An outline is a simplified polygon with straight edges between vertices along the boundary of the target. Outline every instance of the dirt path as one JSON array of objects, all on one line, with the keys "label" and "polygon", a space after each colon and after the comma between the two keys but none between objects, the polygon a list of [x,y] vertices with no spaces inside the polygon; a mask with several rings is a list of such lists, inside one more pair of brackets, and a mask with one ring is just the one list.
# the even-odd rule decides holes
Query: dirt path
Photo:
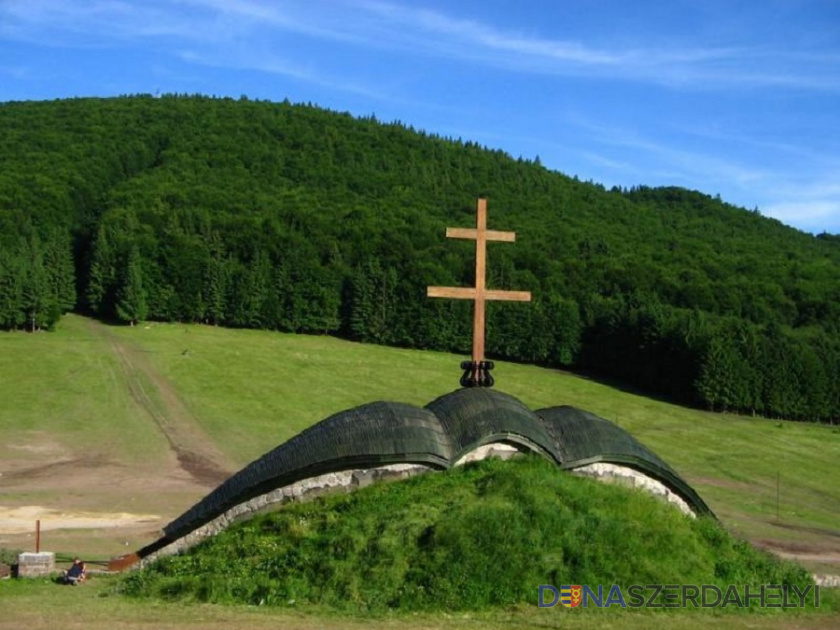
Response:
[{"label": "dirt path", "polygon": [[236,470],[231,462],[215,445],[177,394],[173,386],[156,368],[143,351],[115,335],[104,324],[92,319],[87,319],[88,325],[93,333],[107,342],[119,361],[126,385],[133,399],[147,414],[165,436],[181,467],[198,483],[204,486],[214,488]]},{"label": "dirt path", "polygon": [[[753,539],[751,542],[758,547],[771,552],[783,558],[797,561],[806,565],[816,563],[823,566],[832,567],[832,572],[840,572],[840,541],[836,540],[837,533],[832,533],[813,541],[793,541],[765,538]],[[791,528],[805,530],[814,528]]]},{"label": "dirt path", "polygon": [[7,451],[14,455],[0,462],[0,547],[33,550],[35,522],[40,520],[46,548],[64,550],[104,558],[142,547],[158,537],[162,526],[236,471],[236,466],[216,445],[164,375],[158,370],[147,353],[106,326],[94,320],[86,319],[84,325],[101,344],[101,349],[117,358],[110,367],[118,388],[125,388],[137,408],[165,438],[170,450],[162,457],[155,453],[154,462],[121,461],[118,445],[99,444],[97,449],[81,449],[65,444],[44,431],[31,431],[7,444]]}]

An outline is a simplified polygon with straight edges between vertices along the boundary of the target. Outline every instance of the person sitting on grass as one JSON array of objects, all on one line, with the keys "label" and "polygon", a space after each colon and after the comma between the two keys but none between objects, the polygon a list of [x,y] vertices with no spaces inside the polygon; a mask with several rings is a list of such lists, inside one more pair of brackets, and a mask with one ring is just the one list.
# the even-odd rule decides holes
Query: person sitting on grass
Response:
[{"label": "person sitting on grass", "polygon": [[84,582],[86,575],[86,568],[84,563],[78,558],[74,558],[73,565],[63,573],[63,581],[65,584],[76,585]]}]

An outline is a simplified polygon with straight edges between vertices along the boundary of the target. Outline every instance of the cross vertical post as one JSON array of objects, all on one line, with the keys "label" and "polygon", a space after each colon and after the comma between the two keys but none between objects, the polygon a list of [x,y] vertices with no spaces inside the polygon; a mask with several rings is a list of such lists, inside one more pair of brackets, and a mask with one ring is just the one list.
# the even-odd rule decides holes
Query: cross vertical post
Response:
[{"label": "cross vertical post", "polygon": [[477,225],[476,234],[475,275],[476,295],[474,305],[473,341],[472,357],[474,362],[484,361],[485,339],[485,324],[486,320],[485,313],[486,265],[486,245],[487,241],[486,230],[487,223],[486,208],[486,199],[479,198],[477,202]]},{"label": "cross vertical post", "polygon": [[477,202],[477,211],[476,228],[447,228],[446,237],[472,240],[476,241],[475,260],[475,287],[427,287],[427,297],[470,299],[474,302],[472,361],[462,363],[462,367],[465,371],[461,380],[462,386],[492,386],[494,382],[489,372],[494,368],[492,362],[484,360],[485,342],[485,300],[516,301],[531,301],[531,292],[518,291],[488,290],[486,286],[486,245],[488,241],[515,242],[515,233],[487,230],[487,220],[486,199],[480,197]]}]

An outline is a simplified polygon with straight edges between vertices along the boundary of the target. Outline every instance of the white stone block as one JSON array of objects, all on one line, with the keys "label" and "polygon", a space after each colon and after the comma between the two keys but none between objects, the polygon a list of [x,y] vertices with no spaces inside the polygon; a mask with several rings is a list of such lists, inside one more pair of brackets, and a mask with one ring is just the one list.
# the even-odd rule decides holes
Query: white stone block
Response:
[{"label": "white stone block", "polygon": [[45,577],[50,575],[55,572],[55,554],[52,552],[41,552],[37,553],[31,552],[25,552],[18,555],[18,577]]}]

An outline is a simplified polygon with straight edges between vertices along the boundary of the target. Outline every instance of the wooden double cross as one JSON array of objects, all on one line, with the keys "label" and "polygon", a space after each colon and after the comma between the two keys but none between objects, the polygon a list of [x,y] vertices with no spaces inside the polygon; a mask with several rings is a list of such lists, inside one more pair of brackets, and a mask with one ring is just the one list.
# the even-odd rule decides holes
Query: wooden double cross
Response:
[{"label": "wooden double cross", "polygon": [[485,304],[486,300],[527,302],[531,300],[531,293],[527,291],[511,291],[486,289],[486,245],[488,241],[515,242],[515,232],[487,230],[487,218],[486,199],[480,197],[477,202],[477,219],[476,228],[447,228],[446,237],[472,240],[476,241],[475,258],[475,287],[441,287],[431,286],[427,288],[427,297],[469,299],[474,301],[474,312],[472,358],[475,370],[481,372],[479,365],[484,362],[485,340]]}]

